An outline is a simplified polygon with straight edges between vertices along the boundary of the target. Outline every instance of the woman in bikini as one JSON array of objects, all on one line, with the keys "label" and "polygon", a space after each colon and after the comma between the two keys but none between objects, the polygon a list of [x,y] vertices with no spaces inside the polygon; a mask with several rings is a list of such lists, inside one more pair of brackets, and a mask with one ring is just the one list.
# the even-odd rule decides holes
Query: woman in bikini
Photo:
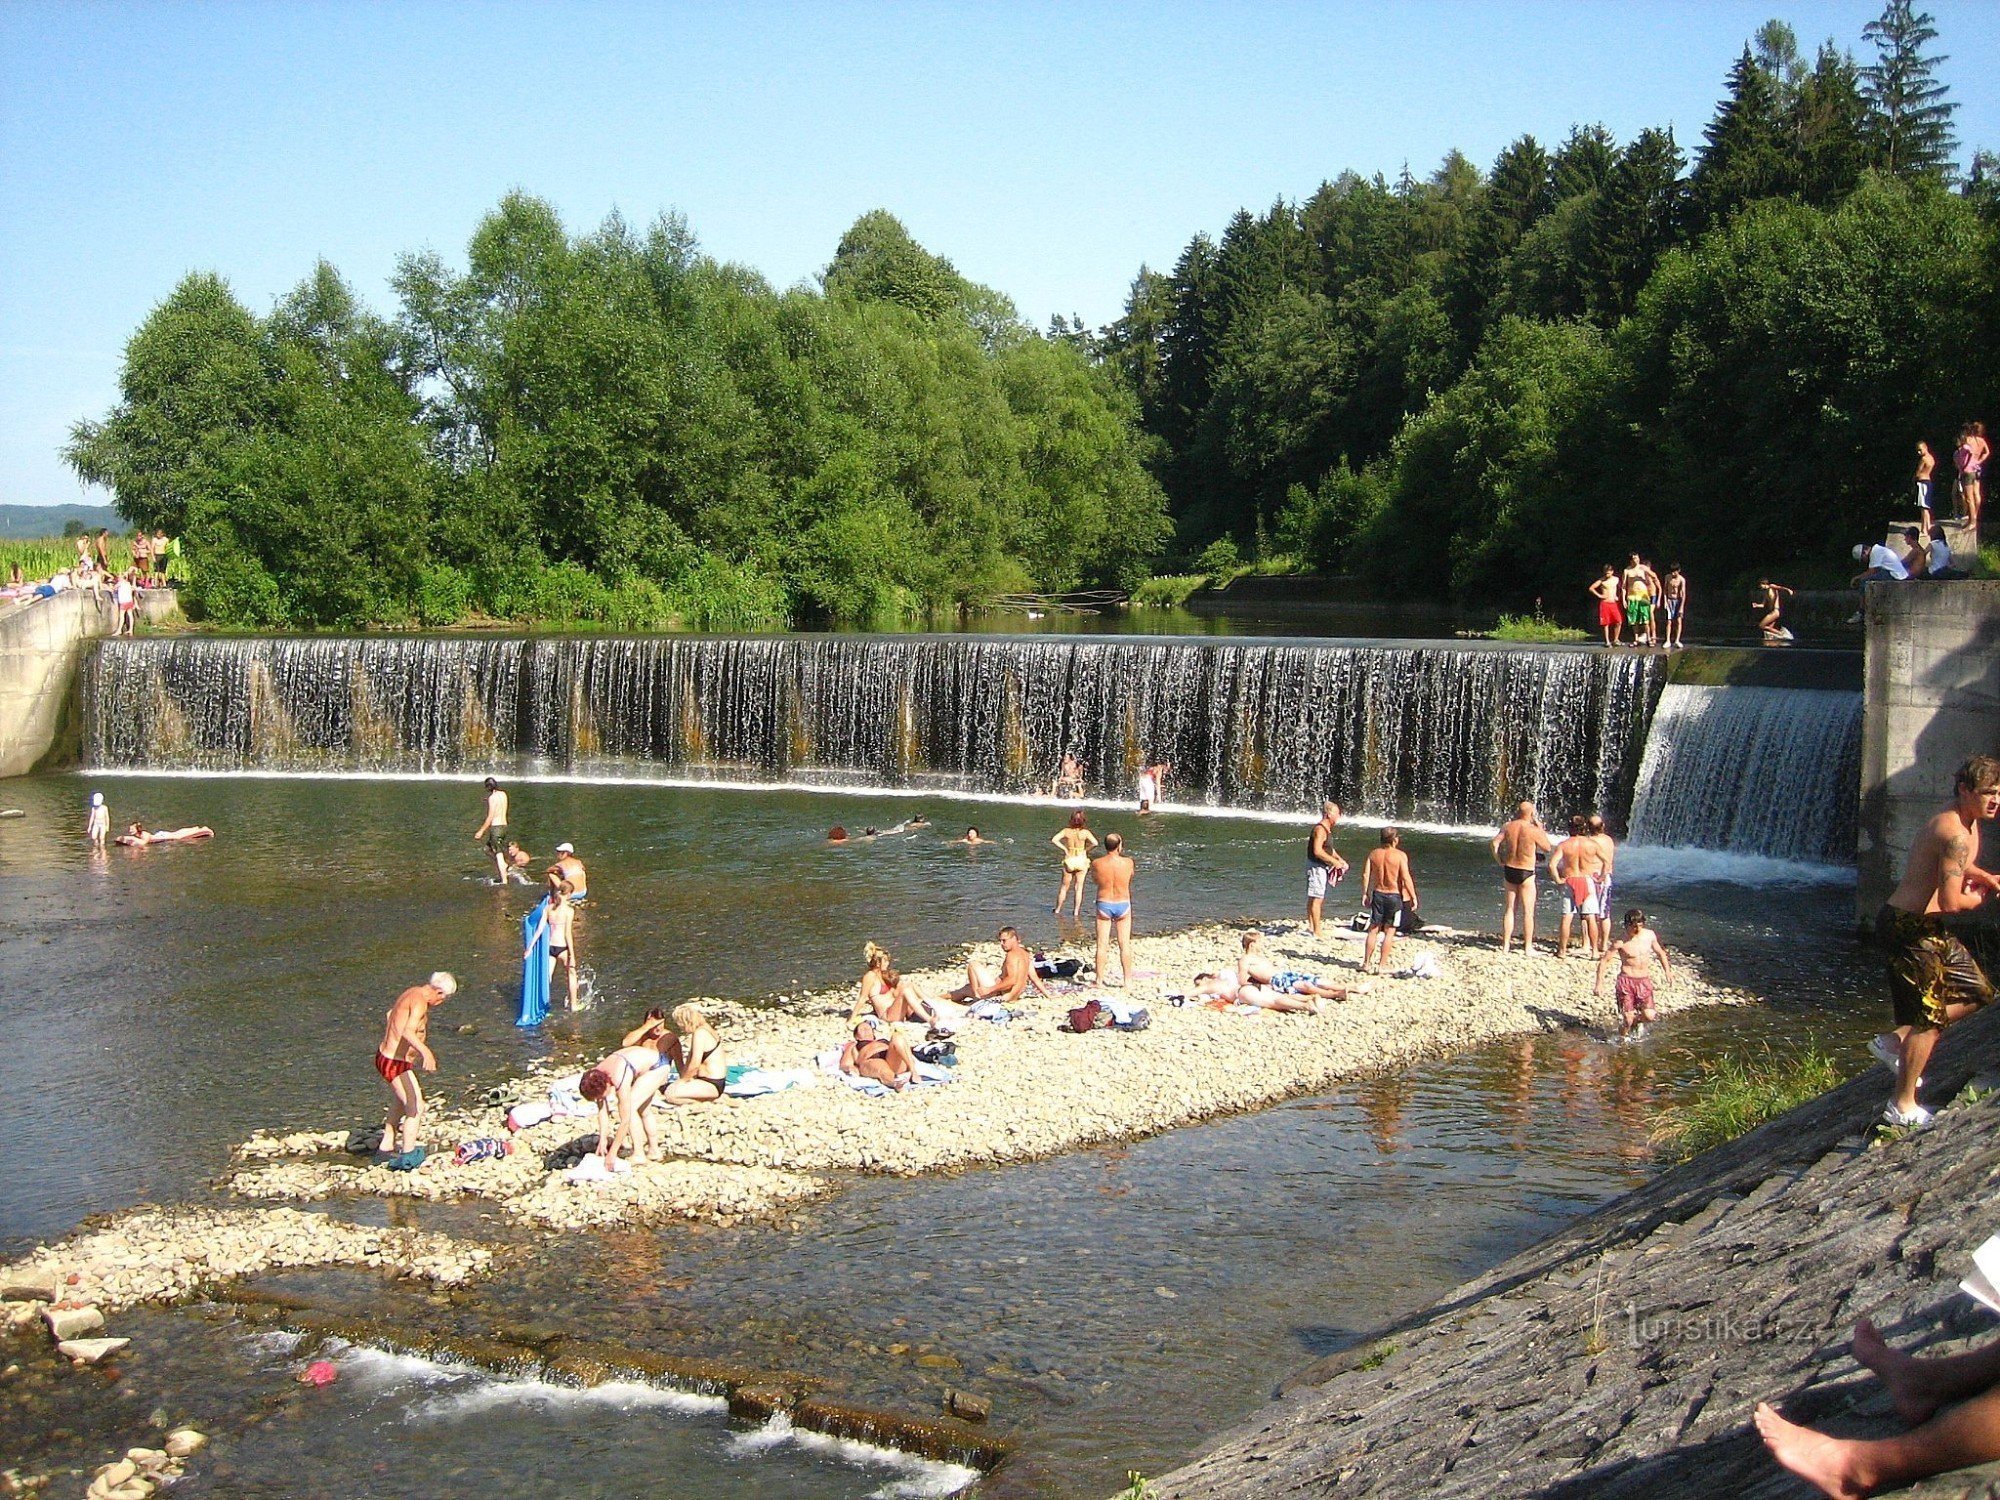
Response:
[{"label": "woman in bikini", "polygon": [[535,929],[529,934],[524,950],[524,959],[530,956],[545,927],[549,938],[549,956],[548,987],[552,988],[557,964],[563,965],[567,971],[568,1007],[572,1012],[579,1008],[579,987],[574,927],[575,908],[572,903],[572,888],[558,870],[551,870],[547,876],[548,895],[546,908]]},{"label": "woman in bikini", "polygon": [[850,1026],[871,1013],[887,1026],[906,1021],[922,1022],[936,1035],[947,1035],[954,1029],[941,1021],[937,1003],[923,994],[914,980],[897,972],[887,951],[871,941],[865,945],[864,956],[867,967],[859,980],[857,1002],[850,1014]]},{"label": "woman in bikini", "polygon": [[642,1040],[624,1045],[582,1075],[578,1093],[598,1106],[598,1152],[608,1163],[616,1157],[620,1146],[629,1143],[634,1160],[657,1160],[658,1154],[651,1117],[645,1110],[659,1087],[656,1081],[649,1090],[648,1081],[656,1078],[665,1059],[656,1032],[641,1032]]},{"label": "woman in bikini", "polygon": [[672,1028],[678,1035],[684,1056],[678,1078],[659,1089],[658,1095],[665,1103],[678,1106],[711,1102],[721,1097],[727,1077],[727,1070],[722,1058],[720,1036],[703,1012],[695,1005],[688,1003],[675,1007],[670,1018]]},{"label": "woman in bikini", "polygon": [[1087,828],[1084,810],[1078,808],[1071,816],[1067,825],[1052,836],[1050,842],[1063,852],[1062,881],[1057,900],[1051,911],[1059,914],[1063,901],[1074,888],[1072,917],[1079,919],[1085,878],[1090,866],[1089,851],[1098,845],[1098,838]]},{"label": "woman in bikini", "polygon": [[842,1072],[875,1080],[894,1090],[901,1090],[912,1080],[916,1063],[914,1055],[890,1025],[871,1012],[857,1017],[852,1040],[843,1047],[837,1063]]}]

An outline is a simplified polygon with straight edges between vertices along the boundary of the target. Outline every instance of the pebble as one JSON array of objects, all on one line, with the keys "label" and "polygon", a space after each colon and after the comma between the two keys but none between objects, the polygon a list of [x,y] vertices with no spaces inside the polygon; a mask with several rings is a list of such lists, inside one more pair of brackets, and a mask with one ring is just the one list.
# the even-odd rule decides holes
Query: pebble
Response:
[{"label": "pebble", "polygon": [[96,1306],[49,1307],[42,1314],[53,1338],[58,1341],[73,1340],[104,1326],[104,1317]]},{"label": "pebble", "polygon": [[80,1363],[95,1364],[109,1355],[130,1345],[131,1339],[122,1337],[108,1337],[87,1339],[68,1339],[60,1341],[57,1345],[58,1352]]}]

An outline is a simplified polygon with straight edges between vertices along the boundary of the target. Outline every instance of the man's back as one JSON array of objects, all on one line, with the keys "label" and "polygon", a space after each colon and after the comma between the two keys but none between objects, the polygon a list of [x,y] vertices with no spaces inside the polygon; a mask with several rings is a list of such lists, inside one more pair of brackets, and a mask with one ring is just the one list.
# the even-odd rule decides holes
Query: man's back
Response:
[{"label": "man's back", "polygon": [[1942,907],[1939,890],[1944,881],[1946,860],[1959,868],[1976,863],[1979,850],[1979,830],[1976,822],[1969,828],[1953,808],[1930,819],[1911,847],[1903,880],[1887,900],[1890,906],[1912,913],[1938,912]]},{"label": "man's back", "polygon": [[1510,867],[1520,869],[1533,869],[1537,852],[1548,847],[1547,838],[1540,826],[1526,818],[1517,817],[1502,827],[1499,837],[1501,862]]},{"label": "man's back", "polygon": [[1594,877],[1601,871],[1603,863],[1601,854],[1594,840],[1586,836],[1573,836],[1564,840],[1555,851],[1556,859],[1560,861],[1564,877]]},{"label": "man's back", "polygon": [[1367,863],[1367,888],[1371,893],[1378,891],[1403,895],[1409,868],[1407,855],[1399,848],[1384,847],[1371,851]]},{"label": "man's back", "polygon": [[1099,856],[1092,864],[1092,876],[1100,899],[1116,901],[1128,899],[1134,862],[1121,852],[1110,852]]}]

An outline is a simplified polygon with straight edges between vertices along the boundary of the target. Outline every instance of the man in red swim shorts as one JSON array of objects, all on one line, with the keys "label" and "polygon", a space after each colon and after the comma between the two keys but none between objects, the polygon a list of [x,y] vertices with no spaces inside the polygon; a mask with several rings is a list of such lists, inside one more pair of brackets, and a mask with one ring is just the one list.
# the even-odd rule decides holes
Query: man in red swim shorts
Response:
[{"label": "man in red swim shorts", "polygon": [[1625,938],[1611,946],[1599,961],[1594,993],[1602,996],[1605,977],[1615,956],[1621,966],[1615,989],[1622,1020],[1621,1041],[1643,1040],[1647,1024],[1655,1018],[1653,963],[1658,962],[1663,980],[1672,980],[1671,963],[1664,948],[1647,925],[1644,911],[1634,908],[1624,914]]},{"label": "man in red swim shorts", "polygon": [[387,1013],[383,1036],[375,1056],[375,1066],[392,1093],[379,1150],[392,1158],[388,1164],[392,1169],[408,1171],[421,1164],[425,1154],[416,1141],[425,1103],[416,1070],[435,1072],[437,1060],[427,1044],[428,1017],[432,1008],[456,992],[456,981],[449,972],[438,971],[426,983],[403,991]]}]

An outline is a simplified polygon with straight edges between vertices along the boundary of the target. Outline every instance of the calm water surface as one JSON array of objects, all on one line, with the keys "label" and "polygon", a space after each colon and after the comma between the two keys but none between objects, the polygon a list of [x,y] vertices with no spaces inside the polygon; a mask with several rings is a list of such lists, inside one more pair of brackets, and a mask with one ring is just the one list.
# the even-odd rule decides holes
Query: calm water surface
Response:
[{"label": "calm water surface", "polygon": [[[1206,1433],[1257,1408],[1284,1371],[1350,1342],[1654,1171],[1646,1137],[1659,1106],[1685,1094],[1701,1054],[1812,1033],[1851,1051],[1875,1018],[1852,968],[1850,889],[1764,868],[1753,885],[1719,881],[1714,857],[1632,850],[1619,897],[1644,901],[1669,943],[1701,949],[1726,978],[1787,978],[1781,1004],[1684,1018],[1638,1049],[1608,1049],[1575,1034],[1509,1042],[1260,1113],[1048,1162],[907,1181],[864,1180],[785,1227],[643,1230],[555,1238],[449,1306],[345,1272],[296,1279],[322,1297],[417,1320],[550,1322],[635,1345],[823,1375],[843,1397],[928,1415],[946,1382],[987,1393],[1018,1455],[981,1487],[987,1495],[1101,1494],[1186,1456]],[[461,1098],[539,1058],[597,1048],[645,1006],[703,993],[764,1000],[851,978],[871,936],[917,967],[1008,921],[1053,944],[1054,810],[932,800],[923,835],[828,849],[827,824],[889,826],[918,808],[910,799],[548,783],[517,786],[514,824],[538,856],[569,838],[590,864],[594,902],[581,937],[606,1003],[535,1036],[512,1027],[524,891],[487,885],[472,841],[480,797],[467,782],[59,776],[7,782],[3,800],[29,816],[0,823],[0,1111],[0,1253],[64,1232],[88,1212],[197,1195],[250,1130],[377,1118],[381,1090],[368,1061],[388,998],[435,967],[454,969],[464,988],[439,1016],[440,1091]],[[191,1494],[282,1494],[301,1463],[344,1476],[337,1493],[535,1495],[582,1472],[600,1495],[649,1493],[673,1469],[692,1493],[846,1495],[938,1492],[964,1476],[773,1433],[742,1434],[701,1404],[617,1391],[587,1399],[352,1350],[350,1377],[326,1393],[298,1393],[283,1349],[187,1312],[134,1314],[140,1341],[115,1404],[68,1376],[30,1394],[0,1385],[0,1425],[37,1434],[29,1460],[93,1462],[141,1437],[139,1408],[201,1418],[221,1433],[212,1463],[183,1486]],[[1140,931],[1297,910],[1305,822],[1092,810],[1093,827],[1126,832],[1139,861]],[[1433,921],[1490,924],[1499,890],[1481,840],[1418,832],[1408,842]],[[91,856],[78,840],[89,789],[105,789],[116,820],[216,825],[212,845]],[[474,1210],[363,1204],[342,1211],[494,1234]],[[1000,844],[977,852],[945,845],[970,820]],[[1374,842],[1372,829],[1341,836],[1350,859]]]}]

